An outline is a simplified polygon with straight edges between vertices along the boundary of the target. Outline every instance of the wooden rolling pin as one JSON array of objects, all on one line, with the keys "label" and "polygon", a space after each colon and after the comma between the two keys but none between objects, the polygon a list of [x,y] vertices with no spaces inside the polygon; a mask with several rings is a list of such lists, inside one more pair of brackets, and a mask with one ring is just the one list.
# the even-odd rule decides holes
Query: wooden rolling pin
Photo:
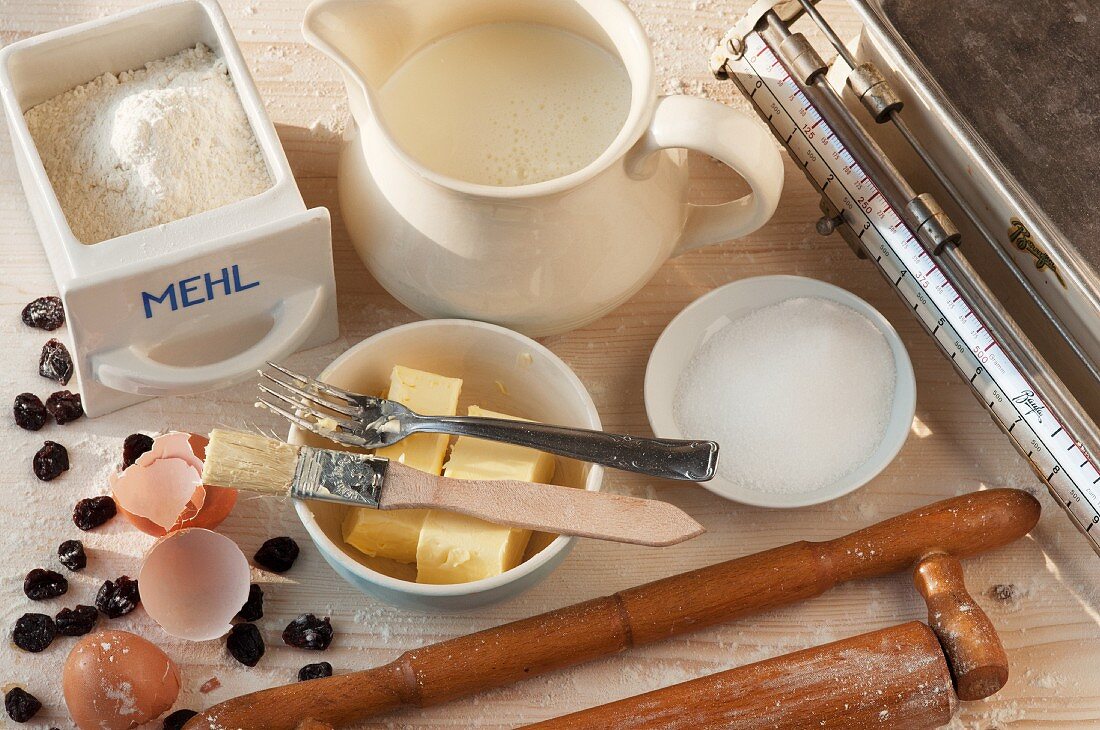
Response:
[{"label": "wooden rolling pin", "polygon": [[428,707],[724,621],[817,596],[839,583],[908,569],[931,551],[963,557],[1002,546],[1026,534],[1039,520],[1039,503],[1024,491],[997,488],[941,501],[830,541],[796,543],[665,578],[611,595],[407,652],[389,664],[369,670],[255,692],[218,704],[188,722],[188,730],[259,727],[290,730],[306,719],[339,726],[407,706]]},{"label": "wooden rolling pin", "polygon": [[900,730],[926,730],[948,724],[958,705],[948,667],[935,634],[923,623],[914,621],[736,668],[528,726],[527,730],[694,730],[803,730],[808,728]]},{"label": "wooden rolling pin", "polygon": [[540,730],[586,730],[591,727],[612,730],[746,730],[800,730],[814,726],[850,730],[861,728],[912,730],[939,727],[950,721],[959,699],[984,699],[1002,688],[1008,677],[1008,659],[990,620],[965,589],[958,559],[940,551],[921,557],[914,571],[914,582],[928,605],[931,628],[916,621],[842,640],[689,681],[528,726]]}]

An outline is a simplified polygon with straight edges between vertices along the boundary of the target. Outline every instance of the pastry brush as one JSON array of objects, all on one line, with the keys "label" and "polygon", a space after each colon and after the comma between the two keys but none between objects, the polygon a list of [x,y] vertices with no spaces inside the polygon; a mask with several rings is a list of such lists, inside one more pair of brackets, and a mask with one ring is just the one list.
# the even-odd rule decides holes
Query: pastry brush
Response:
[{"label": "pastry brush", "polygon": [[653,546],[677,544],[705,532],[703,527],[680,509],[668,503],[561,486],[510,480],[461,480],[432,475],[388,459],[366,454],[293,445],[251,433],[214,429],[207,444],[202,483],[273,495],[288,495],[296,499],[330,501],[357,507],[384,509],[427,508],[444,509],[512,527],[619,542]]}]

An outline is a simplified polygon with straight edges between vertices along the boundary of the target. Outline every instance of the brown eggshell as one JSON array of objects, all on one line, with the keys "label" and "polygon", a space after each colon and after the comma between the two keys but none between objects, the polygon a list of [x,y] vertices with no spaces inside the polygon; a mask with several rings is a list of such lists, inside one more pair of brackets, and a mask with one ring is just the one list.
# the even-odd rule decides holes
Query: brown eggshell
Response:
[{"label": "brown eggshell", "polygon": [[[212,529],[217,527],[230,514],[236,503],[238,495],[237,490],[223,487],[202,485],[201,506],[197,508],[190,502],[181,510],[174,524],[168,529],[148,518],[128,511],[125,504],[116,497],[117,510],[139,530],[154,537],[162,537],[176,530],[193,527]],[[195,456],[201,462],[205,457],[205,449],[208,439],[202,435],[190,433],[188,442]]]},{"label": "brown eggshell", "polygon": [[71,718],[80,730],[128,730],[153,720],[169,709],[175,702],[180,689],[180,677],[178,669],[168,656],[156,646],[143,638],[128,632],[108,630],[86,635],[75,644],[63,667],[62,686],[66,704]]}]

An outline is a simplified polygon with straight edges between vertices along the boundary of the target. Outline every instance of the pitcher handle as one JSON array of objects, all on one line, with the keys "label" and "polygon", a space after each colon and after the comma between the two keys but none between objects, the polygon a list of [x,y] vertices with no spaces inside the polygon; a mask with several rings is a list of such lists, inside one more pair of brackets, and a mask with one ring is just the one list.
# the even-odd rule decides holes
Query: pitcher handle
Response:
[{"label": "pitcher handle", "polygon": [[692,96],[674,95],[659,98],[650,128],[633,150],[631,164],[642,164],[649,155],[662,149],[683,148],[702,152],[729,166],[746,180],[752,192],[736,200],[716,205],[688,204],[685,223],[673,255],[678,255],[690,250],[744,236],[760,228],[774,213],[782,191],[784,172],[782,157],[771,135],[761,123],[747,114],[717,102]]}]

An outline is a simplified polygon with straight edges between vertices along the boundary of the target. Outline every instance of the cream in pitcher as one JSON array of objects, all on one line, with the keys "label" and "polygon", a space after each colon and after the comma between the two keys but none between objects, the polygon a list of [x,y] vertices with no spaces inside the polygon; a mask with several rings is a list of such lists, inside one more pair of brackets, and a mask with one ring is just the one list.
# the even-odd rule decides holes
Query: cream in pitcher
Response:
[{"label": "cream in pitcher", "polygon": [[[778,148],[759,121],[716,102],[685,96],[659,97],[650,45],[637,19],[617,0],[314,0],[302,26],[307,39],[341,66],[355,123],[344,141],[338,183],[342,211],[351,239],[369,271],[394,296],[424,317],[461,317],[495,322],[536,337],[582,326],[612,310],[636,292],[671,255],[748,234],[765,223],[776,207],[784,174]],[[696,149],[729,165],[747,180],[752,193],[723,205],[700,206],[687,203],[687,149]]]},{"label": "cream in pitcher", "polygon": [[598,46],[569,32],[531,23],[491,23],[468,28],[430,44],[407,60],[378,91],[380,114],[394,138],[414,159],[441,174],[475,183],[500,186],[524,185],[551,179],[582,169],[608,147],[624,124],[630,104],[630,82],[620,61]]}]

